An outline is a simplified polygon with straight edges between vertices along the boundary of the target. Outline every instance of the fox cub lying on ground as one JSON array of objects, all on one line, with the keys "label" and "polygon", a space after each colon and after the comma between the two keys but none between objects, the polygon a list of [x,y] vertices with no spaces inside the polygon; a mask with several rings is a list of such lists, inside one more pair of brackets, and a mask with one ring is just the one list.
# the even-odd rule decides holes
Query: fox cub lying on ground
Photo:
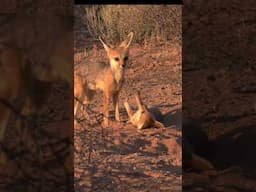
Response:
[{"label": "fox cub lying on ground", "polygon": [[153,108],[149,108],[144,104],[143,103],[140,96],[140,92],[137,92],[135,96],[138,107],[138,109],[134,114],[128,102],[124,102],[124,105],[128,115],[131,123],[139,129],[149,128],[151,127],[164,128],[164,125],[159,121],[162,119],[162,115],[158,108],[154,107]]}]

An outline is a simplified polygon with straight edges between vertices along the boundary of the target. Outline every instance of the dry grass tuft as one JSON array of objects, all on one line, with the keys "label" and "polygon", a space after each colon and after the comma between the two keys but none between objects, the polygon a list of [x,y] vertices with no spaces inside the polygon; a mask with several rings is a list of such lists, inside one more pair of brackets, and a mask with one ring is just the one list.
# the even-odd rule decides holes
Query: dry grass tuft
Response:
[{"label": "dry grass tuft", "polygon": [[141,44],[154,43],[160,43],[169,40],[180,43],[181,45],[181,5],[113,5],[87,5],[81,9],[79,14],[83,24],[86,25],[89,32],[94,38],[98,38],[100,35],[109,40],[109,42],[114,44],[125,38],[130,31],[132,31],[136,34],[134,41]]}]

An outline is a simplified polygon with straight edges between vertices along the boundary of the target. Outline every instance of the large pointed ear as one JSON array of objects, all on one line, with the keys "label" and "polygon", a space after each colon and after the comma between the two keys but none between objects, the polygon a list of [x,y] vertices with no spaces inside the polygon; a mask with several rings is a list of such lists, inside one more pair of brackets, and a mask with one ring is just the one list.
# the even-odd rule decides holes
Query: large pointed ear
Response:
[{"label": "large pointed ear", "polygon": [[140,111],[144,111],[144,106],[142,100],[141,101],[140,91],[137,91],[135,95],[135,97],[138,107]]},{"label": "large pointed ear", "polygon": [[130,32],[127,37],[127,39],[122,42],[121,43],[119,46],[120,47],[124,47],[126,49],[129,47],[134,35],[134,33],[132,32]]},{"label": "large pointed ear", "polygon": [[133,115],[133,113],[127,100],[124,102],[124,105],[127,113],[129,117],[129,119],[131,119]]},{"label": "large pointed ear", "polygon": [[109,46],[103,41],[101,37],[99,37],[99,39],[103,45],[104,49],[108,52],[110,50],[110,46]]}]

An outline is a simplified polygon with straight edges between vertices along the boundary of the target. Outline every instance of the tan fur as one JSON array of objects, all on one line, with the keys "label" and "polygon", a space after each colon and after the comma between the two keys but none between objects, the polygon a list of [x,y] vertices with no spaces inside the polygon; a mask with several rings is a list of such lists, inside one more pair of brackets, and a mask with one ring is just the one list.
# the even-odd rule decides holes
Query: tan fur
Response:
[{"label": "tan fur", "polygon": [[[67,81],[71,87],[73,84],[73,75],[69,72],[73,70],[73,32],[71,31],[59,38],[55,43],[52,51],[45,62],[48,66],[48,68],[38,67],[35,60],[35,65],[32,65],[32,59],[21,49],[15,48],[13,40],[7,41],[5,40],[0,43],[0,112],[0,143],[3,142],[8,124],[12,120],[18,119],[15,124],[19,130],[22,127],[21,118],[14,118],[14,112],[23,115],[29,115],[37,113],[40,113],[40,109],[43,105],[46,98],[49,95],[53,82],[58,82],[61,80]],[[0,162],[3,154],[0,148]]]},{"label": "tan fur", "polygon": [[[18,98],[18,96],[21,92],[21,88],[24,82],[23,82],[22,78],[23,74],[20,72],[24,69],[25,63],[25,58],[23,54],[22,54],[17,50],[13,48],[5,47],[3,44],[0,51],[0,75],[1,73],[0,80],[0,95],[1,99],[3,99],[8,102],[11,103],[15,102]],[[6,106],[2,103],[0,103],[0,141],[2,141],[3,140],[8,121],[11,113],[11,110]]]},{"label": "tan fur", "polygon": [[37,78],[39,80],[50,82],[55,82],[64,81],[68,83],[70,87],[73,87],[73,73],[72,75],[73,67],[73,31],[66,31],[68,32],[63,32],[63,34],[58,38],[54,44],[54,45],[53,49],[48,58],[45,62],[46,66],[42,67],[36,66],[36,68],[32,70],[34,71]]},{"label": "tan fur", "polygon": [[1,114],[0,121],[0,141],[2,141],[4,137],[5,132],[9,118],[13,109],[10,109],[4,102],[10,104],[15,110],[23,115],[27,115],[40,112],[39,109],[42,106],[45,99],[50,92],[50,89],[52,84],[49,82],[39,80],[33,73],[32,67],[30,62],[26,55],[22,50],[2,45],[0,52],[0,69],[1,73],[0,80],[0,98],[3,100],[0,103],[0,110]]},{"label": "tan fur", "polygon": [[[115,110],[115,119],[120,122],[119,107],[118,102],[119,94],[124,82],[124,76],[125,66],[128,61],[129,51],[129,47],[133,37],[132,31],[128,36],[128,38],[117,46],[116,47],[107,45],[101,38],[99,38],[105,50],[106,50],[109,61],[108,63],[99,62],[97,63],[88,63],[88,73],[84,80],[84,82],[82,83],[75,84],[75,88],[74,93],[80,92],[80,94],[74,96],[82,97],[85,96],[88,103],[92,98],[97,89],[103,91],[103,113],[104,117],[103,124],[106,128],[109,124],[109,111],[110,99],[113,99],[113,102]],[[74,115],[76,115],[78,103],[76,101],[74,108]],[[75,76],[75,81],[81,81],[77,79]],[[82,89],[84,91],[77,91]]]},{"label": "tan fur", "polygon": [[81,77],[81,76],[75,74],[74,77],[74,117],[76,114],[79,102],[78,103],[77,99],[83,99],[84,95],[84,83]]},{"label": "tan fur", "polygon": [[[43,80],[39,78],[33,70],[31,62],[29,58],[22,49],[18,49],[6,43],[2,43],[0,46],[0,99],[0,142],[3,142],[5,135],[6,129],[8,126],[8,122],[12,119],[16,119],[12,114],[17,113],[20,115],[26,115],[39,114],[46,98],[47,98],[50,93],[53,82],[57,79],[53,79],[50,77],[45,76]],[[15,124],[20,131],[22,127],[25,135],[26,128],[21,126],[25,123],[18,117]],[[4,153],[0,152],[0,160],[3,164]],[[25,139],[26,136],[22,134],[22,138]],[[45,73],[47,75],[47,69]]]},{"label": "tan fur", "polygon": [[[137,92],[136,97],[136,101],[138,106],[138,110],[133,114],[128,102],[124,102],[124,105],[129,117],[131,123],[139,129],[142,129],[151,127],[164,128],[164,126],[161,122],[157,121],[155,116],[154,113],[150,112],[150,111],[144,103],[143,105],[139,92]],[[152,111],[154,111],[153,109]]]},{"label": "tan fur", "polygon": [[192,159],[189,162],[189,166],[195,169],[200,170],[210,170],[214,169],[213,165],[208,160],[193,153],[192,155]]},{"label": "tan fur", "polygon": [[[89,101],[92,97],[94,93],[95,92],[87,89],[87,88],[85,79],[82,76],[75,72],[74,75],[74,124],[78,123],[77,122],[75,118],[76,116],[80,101],[83,104],[88,104]],[[88,115],[87,112],[86,115]]]}]

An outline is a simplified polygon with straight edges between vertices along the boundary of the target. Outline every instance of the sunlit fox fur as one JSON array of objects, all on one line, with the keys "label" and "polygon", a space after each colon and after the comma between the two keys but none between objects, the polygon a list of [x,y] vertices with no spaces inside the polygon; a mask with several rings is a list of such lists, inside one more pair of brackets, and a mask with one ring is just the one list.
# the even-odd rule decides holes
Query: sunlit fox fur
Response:
[{"label": "sunlit fox fur", "polygon": [[[88,72],[85,78],[83,79],[75,75],[75,89],[74,91],[75,97],[80,98],[85,97],[86,101],[90,101],[93,97],[93,96],[97,89],[103,91],[103,124],[106,128],[109,124],[109,110],[110,100],[112,96],[115,112],[115,119],[120,122],[119,107],[118,102],[120,90],[121,90],[124,82],[124,75],[125,67],[128,61],[129,55],[129,47],[133,38],[133,33],[131,32],[128,36],[126,40],[122,42],[117,46],[113,46],[107,45],[100,37],[99,39],[107,53],[108,59],[109,59],[108,63],[99,62],[95,63],[88,63]],[[74,115],[76,115],[78,104],[78,102],[75,98],[74,103]]]},{"label": "sunlit fox fur", "polygon": [[77,120],[76,122],[76,118],[75,120],[77,112],[79,105],[79,103],[88,104],[88,98],[86,98],[85,97],[85,93],[87,93],[87,97],[89,97],[90,100],[91,99],[91,95],[89,94],[89,90],[86,90],[87,86],[86,85],[85,79],[77,73],[75,71],[74,76],[74,124],[76,124]]},{"label": "sunlit fox fur", "polygon": [[139,129],[149,128],[151,127],[164,128],[164,125],[160,122],[156,120],[162,118],[158,116],[162,116],[160,111],[158,109],[154,108],[150,108],[148,109],[146,105],[142,103],[142,102],[139,91],[135,94],[136,100],[138,106],[138,110],[134,113],[132,111],[127,101],[123,103],[127,112],[131,123]]}]

